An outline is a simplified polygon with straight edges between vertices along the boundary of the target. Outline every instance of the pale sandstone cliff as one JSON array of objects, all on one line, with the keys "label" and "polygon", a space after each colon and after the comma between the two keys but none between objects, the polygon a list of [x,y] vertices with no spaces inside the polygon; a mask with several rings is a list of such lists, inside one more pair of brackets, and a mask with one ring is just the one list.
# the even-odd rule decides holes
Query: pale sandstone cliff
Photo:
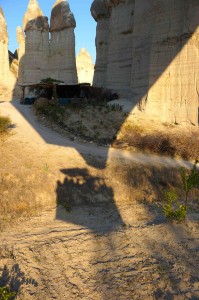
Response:
[{"label": "pale sandstone cliff", "polygon": [[18,72],[18,84],[23,84],[24,82],[24,64],[25,46],[25,36],[23,30],[19,25],[16,30],[17,40],[19,45],[18,54],[18,63],[19,67]]},{"label": "pale sandstone cliff", "polygon": [[106,76],[107,78],[107,57],[108,53],[109,33],[109,11],[106,6],[104,0],[95,0],[92,4],[91,8],[91,12],[93,17],[96,21],[97,23],[96,34],[96,38],[95,42],[96,46],[96,56],[95,71],[94,75],[93,84],[95,86],[102,87],[106,87],[107,83]]},{"label": "pale sandstone cliff", "polygon": [[128,95],[131,89],[131,81],[132,59],[132,48],[133,46],[132,39],[134,15],[134,1],[130,0],[124,0],[118,1],[108,0],[106,3],[110,10],[109,33],[109,43],[107,61],[107,82],[106,84],[109,89],[116,90],[123,94]]},{"label": "pale sandstone cliff", "polygon": [[[195,0],[178,0],[174,1],[154,0],[95,0],[91,7],[91,12],[97,23],[96,41],[97,57],[104,58],[96,61],[94,80],[95,85],[110,88],[122,95],[130,95],[132,103],[133,111],[140,112],[143,116],[162,121],[186,124],[198,124],[198,88],[199,46],[198,23],[199,3]],[[98,36],[102,34],[98,27],[102,20],[106,20],[106,52],[99,46],[103,43],[103,39],[98,44]]]},{"label": "pale sandstone cliff", "polygon": [[75,84],[78,82],[77,75],[75,53],[75,40],[74,29],[76,26],[75,18],[70,9],[68,2],[64,0],[57,0],[54,5],[51,13],[50,26],[51,39],[50,40],[49,66],[49,76],[58,80],[60,80],[68,84]]},{"label": "pale sandstone cliff", "polygon": [[92,59],[92,58],[85,48],[82,48],[76,58],[77,71],[78,77],[78,82],[81,83],[88,83],[92,84],[93,80],[94,72],[94,65]]},{"label": "pale sandstone cliff", "polygon": [[[7,27],[3,11],[1,7],[0,8],[0,89],[6,91],[7,89],[12,91],[14,88],[16,81],[16,79],[14,75],[10,70],[9,65],[8,44],[8,36]],[[1,90],[0,93],[2,93]]]},{"label": "pale sandstone cliff", "polygon": [[42,12],[37,1],[35,0],[30,0],[27,11],[24,17],[23,24],[23,28],[25,32],[26,36],[25,41],[25,54],[21,60],[23,60],[24,70],[23,76],[24,80],[23,84],[24,83],[28,84],[37,83],[42,79],[47,77],[49,49],[49,33],[48,18],[43,16]]}]

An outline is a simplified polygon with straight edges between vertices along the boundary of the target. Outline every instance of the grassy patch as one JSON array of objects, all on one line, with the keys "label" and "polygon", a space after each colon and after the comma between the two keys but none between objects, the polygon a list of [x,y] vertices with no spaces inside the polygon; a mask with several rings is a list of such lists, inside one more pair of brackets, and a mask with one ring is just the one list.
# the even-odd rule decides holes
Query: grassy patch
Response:
[{"label": "grassy patch", "polygon": [[3,134],[7,132],[11,124],[11,121],[9,117],[6,117],[0,116],[0,134]]},{"label": "grassy patch", "polygon": [[181,131],[173,129],[171,130],[161,131],[154,130],[154,132],[148,132],[148,130],[138,127],[133,129],[131,128],[124,128],[121,132],[118,140],[114,142],[115,148],[120,142],[127,143],[129,147],[133,147],[144,152],[148,152],[153,153],[164,155],[168,155],[172,157],[180,157],[184,159],[194,159],[199,157],[199,132],[197,131],[190,132],[182,129]]},{"label": "grassy patch", "polygon": [[118,105],[109,105],[105,103],[101,103],[97,104],[95,102],[91,104],[79,103],[72,103],[66,106],[56,106],[50,105],[40,108],[36,108],[37,114],[44,117],[51,124],[56,124],[70,134],[76,136],[85,140],[89,142],[92,141],[96,143],[104,145],[111,144],[115,137],[115,136],[124,120],[124,112],[122,112],[122,107]]},{"label": "grassy patch", "polygon": [[199,130],[192,127],[188,129],[184,127],[168,124],[156,124],[152,122],[147,122],[142,120],[128,119],[128,114],[124,113],[121,106],[117,105],[110,105],[106,103],[72,103],[66,106],[48,106],[37,109],[37,113],[44,117],[49,124],[56,124],[70,135],[78,137],[88,142],[92,141],[98,144],[103,145],[111,144],[114,148],[125,148],[143,152],[152,153],[174,157],[180,157],[184,159],[196,159],[199,155]]}]

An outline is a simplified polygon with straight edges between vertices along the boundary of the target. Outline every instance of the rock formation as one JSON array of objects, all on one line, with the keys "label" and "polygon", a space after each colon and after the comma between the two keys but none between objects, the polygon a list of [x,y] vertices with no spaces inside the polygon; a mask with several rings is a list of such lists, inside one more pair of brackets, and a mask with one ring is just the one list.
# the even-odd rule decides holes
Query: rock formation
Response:
[{"label": "rock formation", "polygon": [[37,83],[42,79],[47,77],[48,62],[49,50],[49,33],[48,18],[43,16],[42,12],[37,1],[38,0],[30,0],[27,11],[25,14],[23,22],[23,28],[25,32],[26,36],[25,41],[25,54],[23,58],[24,72],[24,83],[28,84]]},{"label": "rock formation", "polygon": [[107,8],[104,0],[95,0],[92,4],[91,9],[91,13],[93,17],[96,21],[97,23],[96,34],[96,38],[95,42],[96,46],[96,56],[95,71],[94,75],[93,84],[95,86],[102,87],[106,87],[107,85],[107,57],[108,53],[109,33],[109,18],[110,16],[108,8]]},{"label": "rock formation", "polygon": [[1,65],[0,74],[0,83],[3,84],[6,82],[6,78],[8,77],[9,68],[8,49],[8,38],[7,27],[5,19],[2,8],[0,6],[0,67]]},{"label": "rock formation", "polygon": [[[109,88],[124,96],[128,95],[131,99],[134,113],[141,112],[143,116],[166,122],[171,122],[185,124],[198,124],[198,90],[199,46],[199,36],[198,21],[199,5],[198,1],[192,0],[178,0],[174,1],[154,0],[95,0],[91,7],[91,13],[97,22],[96,43],[97,56],[94,79],[94,85]],[[101,25],[102,21],[106,23],[106,29],[102,35]]]},{"label": "rock formation", "polygon": [[81,83],[88,83],[92,84],[93,80],[94,70],[94,65],[92,59],[92,58],[85,48],[82,48],[76,58],[77,71],[78,77],[78,82]]},{"label": "rock formation", "polygon": [[13,89],[15,85],[16,79],[10,70],[9,65],[8,45],[8,38],[7,27],[3,11],[1,7],[0,8],[0,88],[6,90],[8,89],[11,90]]},{"label": "rock formation", "polygon": [[108,0],[107,5],[110,10],[109,33],[109,44],[107,58],[107,79],[106,86],[112,90],[116,90],[121,93],[126,95],[130,93],[131,87],[131,81],[132,59],[132,46],[133,48],[132,38],[133,28],[134,0],[123,0],[118,1]]},{"label": "rock formation", "polygon": [[74,16],[71,11],[68,2],[64,0],[57,0],[54,5],[51,13],[50,26],[50,30],[51,36],[50,43],[49,66],[50,67],[49,71],[50,77],[60,80],[68,84],[76,84],[78,80],[77,79],[77,75],[75,55],[75,40],[74,29],[76,26],[76,22]]},{"label": "rock formation", "polygon": [[18,52],[18,63],[19,67],[18,74],[18,84],[23,84],[24,82],[24,64],[25,46],[25,36],[23,30],[19,25],[16,30],[18,45],[19,43],[19,48],[17,52]]},{"label": "rock formation", "polygon": [[[49,30],[48,17],[44,17],[37,0],[30,0],[27,11],[24,16],[23,25],[23,29],[25,32],[25,49],[24,46],[24,39],[23,32],[18,26],[17,31],[17,37],[19,45],[19,68],[18,83],[29,84],[39,83],[42,79],[50,77],[64,82],[68,84],[77,84],[77,75],[75,55],[75,39],[74,30],[76,23],[73,15],[70,10],[68,2],[64,0],[57,0],[54,5],[52,10]],[[51,36],[49,39],[49,31]]]}]

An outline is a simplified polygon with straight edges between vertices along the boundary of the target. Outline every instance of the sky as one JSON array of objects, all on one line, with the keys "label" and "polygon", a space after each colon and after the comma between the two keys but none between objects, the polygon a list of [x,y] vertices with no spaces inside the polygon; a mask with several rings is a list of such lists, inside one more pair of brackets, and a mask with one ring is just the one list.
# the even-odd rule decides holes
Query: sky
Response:
[{"label": "sky", "polygon": [[[75,30],[76,42],[76,54],[78,54],[81,48],[86,48],[92,57],[95,63],[96,52],[95,47],[96,23],[92,17],[90,11],[90,7],[93,0],[69,0],[70,8],[74,15],[76,20],[77,26]],[[23,17],[27,9],[28,4],[30,0],[0,0],[0,5],[3,9],[7,24],[9,36],[9,50],[13,52],[18,48],[16,37],[16,26],[22,26]],[[50,19],[51,10],[55,0],[37,0],[42,10],[44,15]]]}]

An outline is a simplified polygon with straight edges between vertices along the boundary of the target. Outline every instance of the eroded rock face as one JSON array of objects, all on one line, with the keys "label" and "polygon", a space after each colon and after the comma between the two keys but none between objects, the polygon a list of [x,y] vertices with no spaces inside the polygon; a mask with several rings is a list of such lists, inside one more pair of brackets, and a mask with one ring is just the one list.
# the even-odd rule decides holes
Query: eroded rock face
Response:
[{"label": "eroded rock face", "polygon": [[53,6],[52,13],[51,11],[50,29],[51,33],[53,31],[59,31],[68,28],[75,28],[76,26],[76,22],[73,14],[70,9],[69,3],[67,1],[63,0],[57,0]]},{"label": "eroded rock face", "polygon": [[106,6],[105,0],[95,0],[92,4],[91,9],[91,13],[93,17],[96,21],[97,22],[96,35],[95,46],[96,44],[96,59],[94,76],[93,83],[94,86],[102,87],[106,87],[107,85],[107,69],[108,57],[109,35],[109,20],[110,14],[109,10]]},{"label": "eroded rock face", "polygon": [[[193,0],[189,1],[184,0],[168,1],[143,0],[141,1],[136,1],[135,8],[133,39],[133,51],[132,78],[131,89],[136,95],[134,102],[146,115],[154,119],[166,122],[171,122],[185,124],[198,124],[198,103],[197,78],[199,63],[198,32],[198,25],[195,17],[199,12],[199,3]],[[141,19],[145,19],[144,23]]]},{"label": "eroded rock face", "polygon": [[2,8],[0,6],[0,86],[5,88],[6,89],[12,90],[14,88],[16,80],[15,76],[14,76],[10,70],[9,65],[8,45],[8,35],[6,22]]},{"label": "eroded rock face", "polygon": [[[140,112],[147,117],[157,120],[186,124],[198,124],[198,91],[199,41],[198,23],[199,3],[195,0],[188,1],[184,0],[169,1],[159,0],[108,0],[100,1],[95,0],[91,8],[91,12],[97,23],[96,41],[97,57],[107,58],[96,61],[94,80],[95,85],[110,88],[122,95],[131,95],[133,111]],[[106,28],[106,56],[103,50],[98,44],[103,43],[102,39],[98,42],[99,31],[98,26],[103,18],[107,19]],[[102,7],[108,10],[110,18],[107,13],[103,13]],[[99,70],[104,70],[100,74]]]},{"label": "eroded rock face", "polygon": [[107,4],[110,9],[109,30],[109,42],[107,64],[107,80],[106,85],[109,89],[116,90],[124,95],[129,95],[131,88],[131,81],[132,59],[132,49],[133,45],[132,40],[133,32],[134,10],[135,0],[112,1],[108,0]]},{"label": "eroded rock face", "polygon": [[17,37],[19,45],[19,58],[20,62],[18,83],[31,84],[38,83],[43,79],[49,77],[62,81],[68,84],[77,84],[77,75],[75,55],[75,40],[74,29],[76,25],[74,16],[70,10],[68,2],[64,0],[57,0],[54,5],[52,10],[49,29],[48,18],[44,16],[36,0],[30,0],[27,11],[25,14],[23,24],[23,29],[25,32],[25,50],[24,47],[24,37],[21,29],[17,27]]},{"label": "eroded rock face", "polygon": [[35,0],[30,0],[27,11],[24,17],[23,28],[26,34],[25,43],[25,55],[21,59],[21,63],[24,68],[23,78],[24,84],[32,84],[37,83],[41,81],[41,79],[46,78],[48,74],[49,42],[49,33],[48,18],[43,16],[42,12],[37,1]]},{"label": "eroded rock face", "polygon": [[93,80],[94,70],[94,65],[92,59],[92,58],[85,48],[82,48],[76,58],[77,71],[78,77],[78,82],[81,83],[88,83],[92,84]]},{"label": "eroded rock face", "polygon": [[2,42],[6,44],[8,44],[8,37],[7,26],[3,11],[1,7],[0,8],[0,42]]},{"label": "eroded rock face", "polygon": [[43,26],[42,25],[40,21],[40,25],[38,19],[41,21],[43,17],[43,15],[42,10],[41,10],[37,1],[38,0],[30,0],[29,3],[27,10],[27,11],[24,16],[23,23],[23,25],[24,31],[32,29],[41,30],[39,29]]},{"label": "eroded rock face", "polygon": [[73,15],[70,9],[68,2],[64,0],[57,0],[54,5],[52,10],[50,22],[50,27],[51,37],[50,41],[49,66],[49,76],[55,79],[60,80],[68,84],[75,84],[78,82],[77,75],[76,63],[75,54],[75,39],[74,30],[76,23]]},{"label": "eroded rock face", "polygon": [[23,84],[24,82],[24,64],[25,46],[25,37],[23,29],[19,26],[18,26],[16,30],[17,40],[19,45],[18,54],[18,63],[19,67],[18,72],[18,84]]}]

